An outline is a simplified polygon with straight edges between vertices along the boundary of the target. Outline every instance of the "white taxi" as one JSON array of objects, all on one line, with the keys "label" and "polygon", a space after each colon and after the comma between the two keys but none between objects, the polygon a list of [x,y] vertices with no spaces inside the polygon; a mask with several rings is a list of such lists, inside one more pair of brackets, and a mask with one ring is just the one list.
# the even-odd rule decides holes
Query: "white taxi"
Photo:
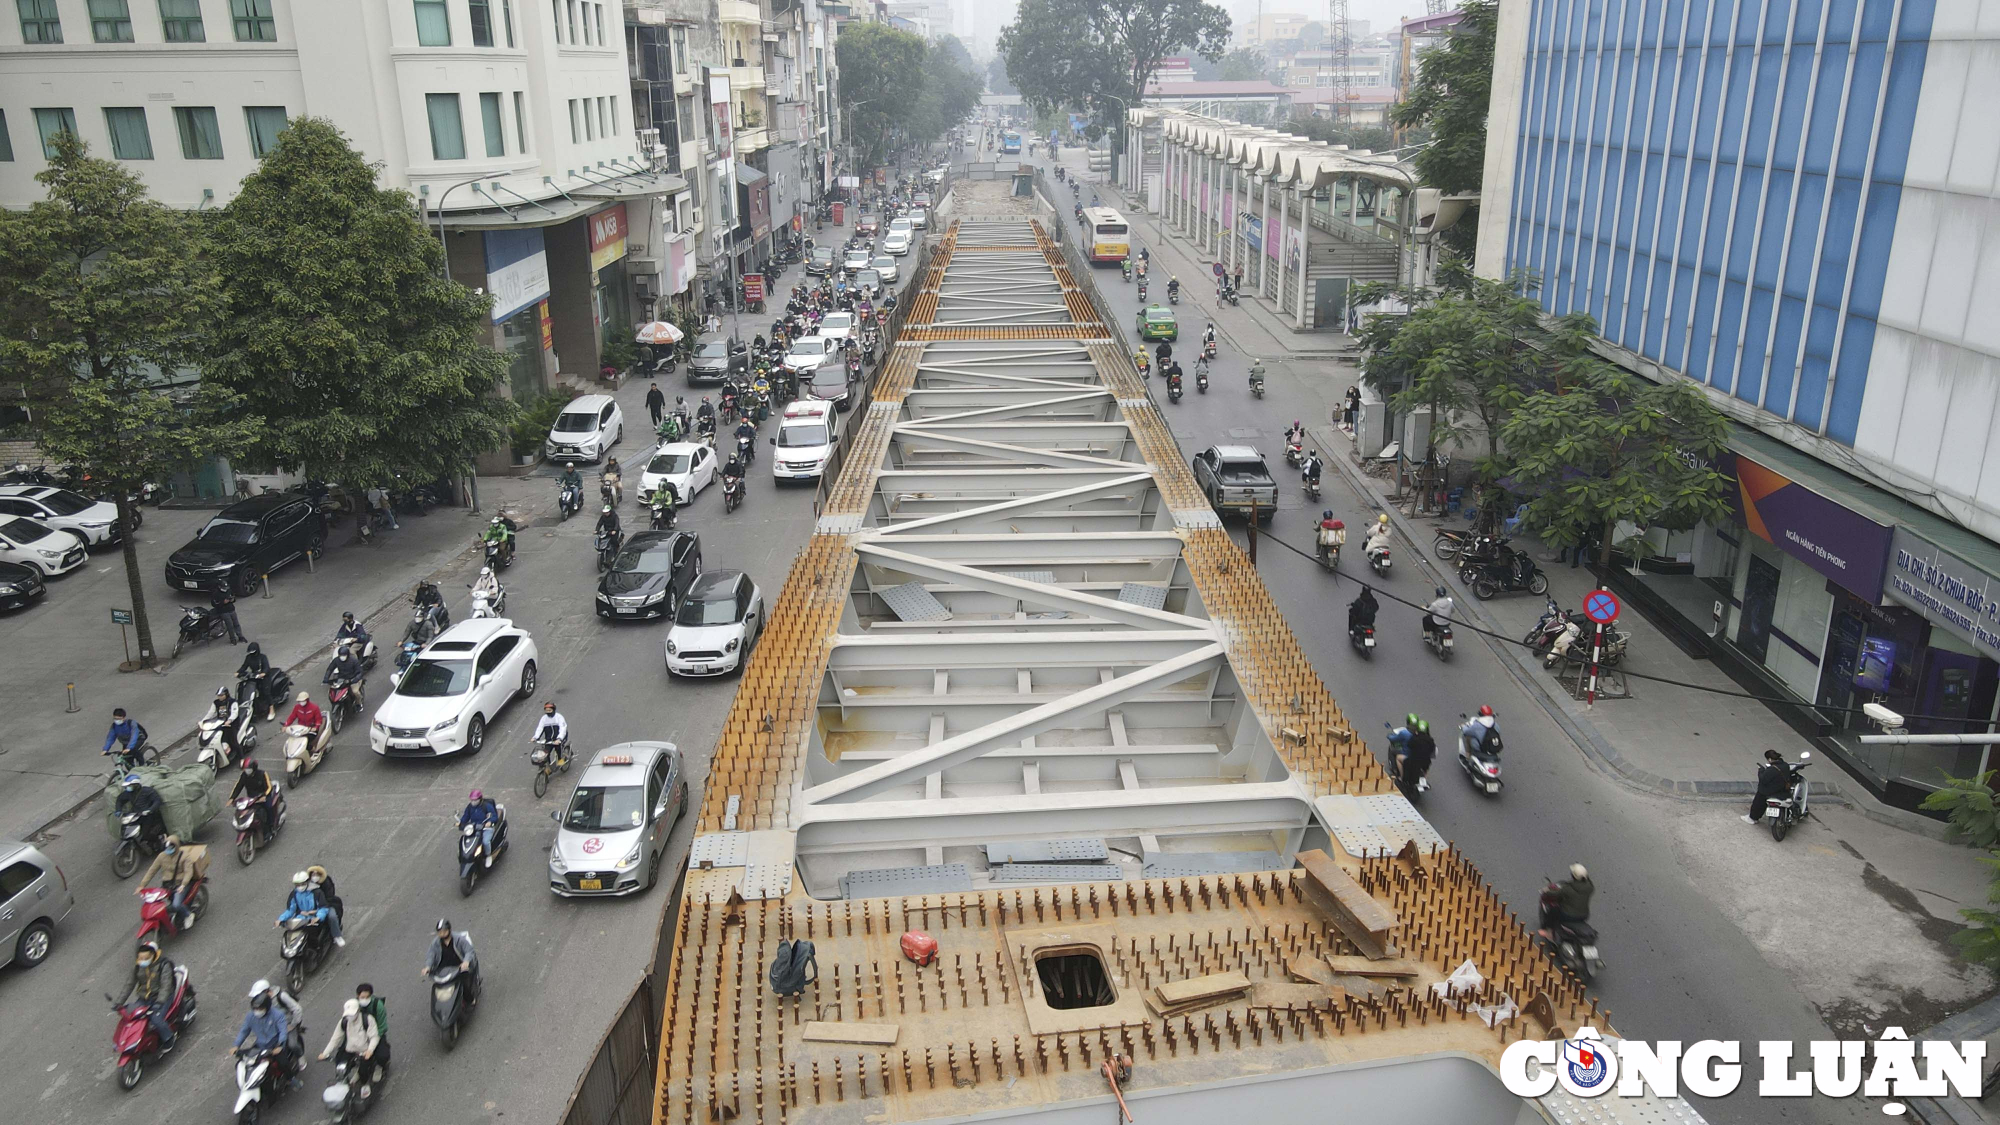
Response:
[{"label": "white taxi", "polygon": [[550,890],[562,897],[602,897],[626,895],[649,889],[658,881],[670,837],[688,807],[688,788],[682,756],[673,743],[647,741],[616,744],[597,753],[586,767],[564,811],[550,812],[559,829],[549,853]]}]

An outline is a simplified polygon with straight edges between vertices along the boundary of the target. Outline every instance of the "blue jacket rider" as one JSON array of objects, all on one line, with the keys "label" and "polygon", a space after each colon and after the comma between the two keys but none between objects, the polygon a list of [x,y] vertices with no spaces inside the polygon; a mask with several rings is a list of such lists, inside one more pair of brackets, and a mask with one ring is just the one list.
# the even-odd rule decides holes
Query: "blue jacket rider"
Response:
[{"label": "blue jacket rider", "polygon": [[293,884],[283,911],[275,924],[280,927],[294,918],[303,916],[310,918],[313,922],[326,925],[333,936],[336,946],[344,946],[340,916],[322,903],[320,896],[309,884],[309,878],[307,872],[299,871],[293,876]]},{"label": "blue jacket rider", "polygon": [[478,825],[482,845],[490,850],[493,834],[499,818],[497,806],[492,800],[484,798],[480,790],[475,789],[470,792],[469,801],[458,822],[461,829],[469,825]]}]

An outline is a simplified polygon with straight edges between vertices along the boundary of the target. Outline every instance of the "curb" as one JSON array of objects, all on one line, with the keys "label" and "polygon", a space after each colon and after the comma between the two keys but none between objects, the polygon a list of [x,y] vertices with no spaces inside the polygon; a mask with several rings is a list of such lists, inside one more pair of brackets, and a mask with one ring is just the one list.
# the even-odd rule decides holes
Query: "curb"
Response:
[{"label": "curb", "polygon": [[[1483,636],[1489,647],[1506,650],[1500,656],[1501,667],[1575,743],[1584,756],[1633,791],[1688,801],[1711,802],[1740,800],[1754,792],[1753,782],[1737,780],[1692,780],[1668,778],[1632,764],[1588,719],[1572,715],[1553,694],[1533,659],[1520,647]],[[1947,824],[1880,804],[1869,797],[1858,799],[1838,782],[1813,781],[1811,796],[1847,807],[1870,820],[1939,841],[1948,842]],[[1390,519],[1408,541],[1407,555],[1418,560],[1437,585],[1455,586],[1422,547],[1423,539],[1411,519],[1382,501],[1370,478],[1360,472],[1349,455],[1328,456],[1326,461],[1338,467],[1346,481]],[[1493,633],[1506,633],[1475,600],[1467,598],[1458,611],[1471,622]],[[1338,448],[1330,438],[1346,438],[1344,431],[1321,426],[1308,429],[1319,434],[1321,450]],[[1351,440],[1343,453],[1351,453]]]},{"label": "curb", "polygon": [[[93,803],[102,800],[102,786],[53,816],[26,834],[28,841],[39,844],[45,842],[52,830],[76,819]],[[317,663],[331,653],[333,646],[330,641],[283,670],[297,682],[299,672]],[[164,765],[170,758],[182,753],[193,744],[197,731],[191,730],[161,748],[160,762]],[[476,544],[465,549],[422,577],[433,578],[454,567],[461,565],[480,551]],[[407,591],[397,593],[366,614],[357,615],[365,624],[406,600]]]}]

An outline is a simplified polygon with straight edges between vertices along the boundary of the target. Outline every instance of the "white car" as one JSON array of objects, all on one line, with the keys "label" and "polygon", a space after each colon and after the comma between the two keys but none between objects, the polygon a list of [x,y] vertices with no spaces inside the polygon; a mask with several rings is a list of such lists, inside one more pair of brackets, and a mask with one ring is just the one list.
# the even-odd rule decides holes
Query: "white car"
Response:
[{"label": "white car", "polygon": [[827,312],[823,317],[817,328],[817,335],[828,341],[843,341],[852,336],[855,322],[854,314],[847,312]]},{"label": "white car", "polygon": [[550,890],[562,897],[609,897],[635,893],[654,886],[667,861],[668,841],[690,802],[682,756],[673,743],[648,741],[616,744],[599,752],[585,768],[564,812],[556,816],[558,831],[549,853]]},{"label": "white car", "polygon": [[891,285],[899,281],[899,268],[894,258],[886,255],[874,258],[870,264],[870,268],[877,272],[885,284]]},{"label": "white car", "polygon": [[813,399],[800,399],[786,405],[776,437],[771,439],[776,451],[771,459],[774,481],[818,480],[823,474],[836,440],[833,404]]},{"label": "white car", "polygon": [[401,677],[370,723],[371,750],[383,756],[432,758],[463,752],[476,754],[483,746],[487,727],[509,701],[532,696],[537,682],[538,650],[530,635],[505,618],[476,618],[455,623],[422,650]]},{"label": "white car", "polygon": [[545,454],[550,461],[561,463],[596,463],[603,460],[611,446],[622,440],[622,410],[608,394],[581,395],[569,403],[555,421],[545,445]]},{"label": "white car", "polygon": [[882,248],[888,255],[902,256],[908,254],[912,247],[913,239],[913,232],[906,230],[893,231],[886,237]]},{"label": "white car", "polygon": [[941,183],[946,174],[946,168],[940,167],[925,174],[925,181],[934,185]]},{"label": "white car", "polygon": [[866,268],[870,255],[869,251],[865,249],[848,250],[841,265],[844,272],[851,274],[860,269]]},{"label": "white car", "polygon": [[793,341],[784,359],[784,367],[804,375],[809,375],[830,361],[838,362],[837,355],[824,338],[815,335],[801,337]]},{"label": "white car", "polygon": [[891,221],[888,234],[893,235],[900,232],[914,236],[915,226],[908,216],[901,216]]},{"label": "white car", "polygon": [[0,560],[24,565],[36,570],[45,578],[71,571],[83,565],[87,556],[87,545],[78,532],[56,529],[31,518],[0,516]]},{"label": "white car", "polygon": [[716,454],[706,443],[678,442],[660,446],[650,459],[640,477],[640,497],[652,496],[663,481],[672,486],[680,504],[690,503],[701,490],[712,483],[719,471]]},{"label": "white car", "polygon": [[910,216],[914,229],[923,230],[927,228],[928,216],[928,211],[920,207],[911,211]]},{"label": "white car", "polygon": [[[69,490],[46,486],[0,486],[0,516],[25,516],[54,528],[74,532],[92,546],[115,542],[118,538],[116,505],[109,501],[93,500]],[[135,505],[132,512],[134,527],[139,525],[141,510]]]},{"label": "white car", "polygon": [[734,570],[706,571],[695,580],[680,604],[664,644],[666,668],[672,675],[700,677],[726,674],[740,668],[759,635],[764,615],[761,591],[745,572]]}]

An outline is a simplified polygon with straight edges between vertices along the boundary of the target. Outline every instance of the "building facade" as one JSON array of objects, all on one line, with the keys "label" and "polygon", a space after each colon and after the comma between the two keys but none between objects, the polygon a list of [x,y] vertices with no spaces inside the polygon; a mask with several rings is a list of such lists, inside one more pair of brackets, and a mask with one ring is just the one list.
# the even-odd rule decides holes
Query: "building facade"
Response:
[{"label": "building facade", "polygon": [[[1477,267],[1488,277],[1529,270],[1550,313],[1588,312],[1600,322],[1608,355],[1654,379],[1692,379],[1737,423],[1726,465],[1738,484],[1736,520],[1683,532],[1647,531],[1637,590],[1743,675],[1785,690],[1801,730],[1855,732],[1861,703],[1882,702],[1933,734],[1989,729],[2000,679],[2000,568],[2000,322],[1980,312],[2000,289],[2000,240],[1986,235],[2000,214],[2000,134],[1985,115],[2000,39],[1978,0],[1804,0],[1766,5],[1696,0],[1620,0],[1592,7],[1563,0],[1502,0]],[[1983,767],[1980,748],[1867,747],[1840,736],[1828,740],[1862,780],[1911,800],[1947,770],[1961,776]]]},{"label": "building facade", "polygon": [[445,244],[452,277],[494,294],[492,345],[513,357],[508,392],[521,398],[541,393],[556,375],[594,378],[606,340],[632,329],[642,294],[661,292],[660,273],[640,274],[634,247],[651,252],[659,215],[673,210],[683,185],[642,149],[633,122],[626,42],[617,5],[591,0],[401,0],[366,4],[277,0],[28,0],[0,19],[0,206],[22,208],[38,200],[48,138],[65,129],[140,175],[157,200],[192,210],[226,205],[292,117],[329,118],[367,158],[381,163],[381,183],[408,191]]}]

